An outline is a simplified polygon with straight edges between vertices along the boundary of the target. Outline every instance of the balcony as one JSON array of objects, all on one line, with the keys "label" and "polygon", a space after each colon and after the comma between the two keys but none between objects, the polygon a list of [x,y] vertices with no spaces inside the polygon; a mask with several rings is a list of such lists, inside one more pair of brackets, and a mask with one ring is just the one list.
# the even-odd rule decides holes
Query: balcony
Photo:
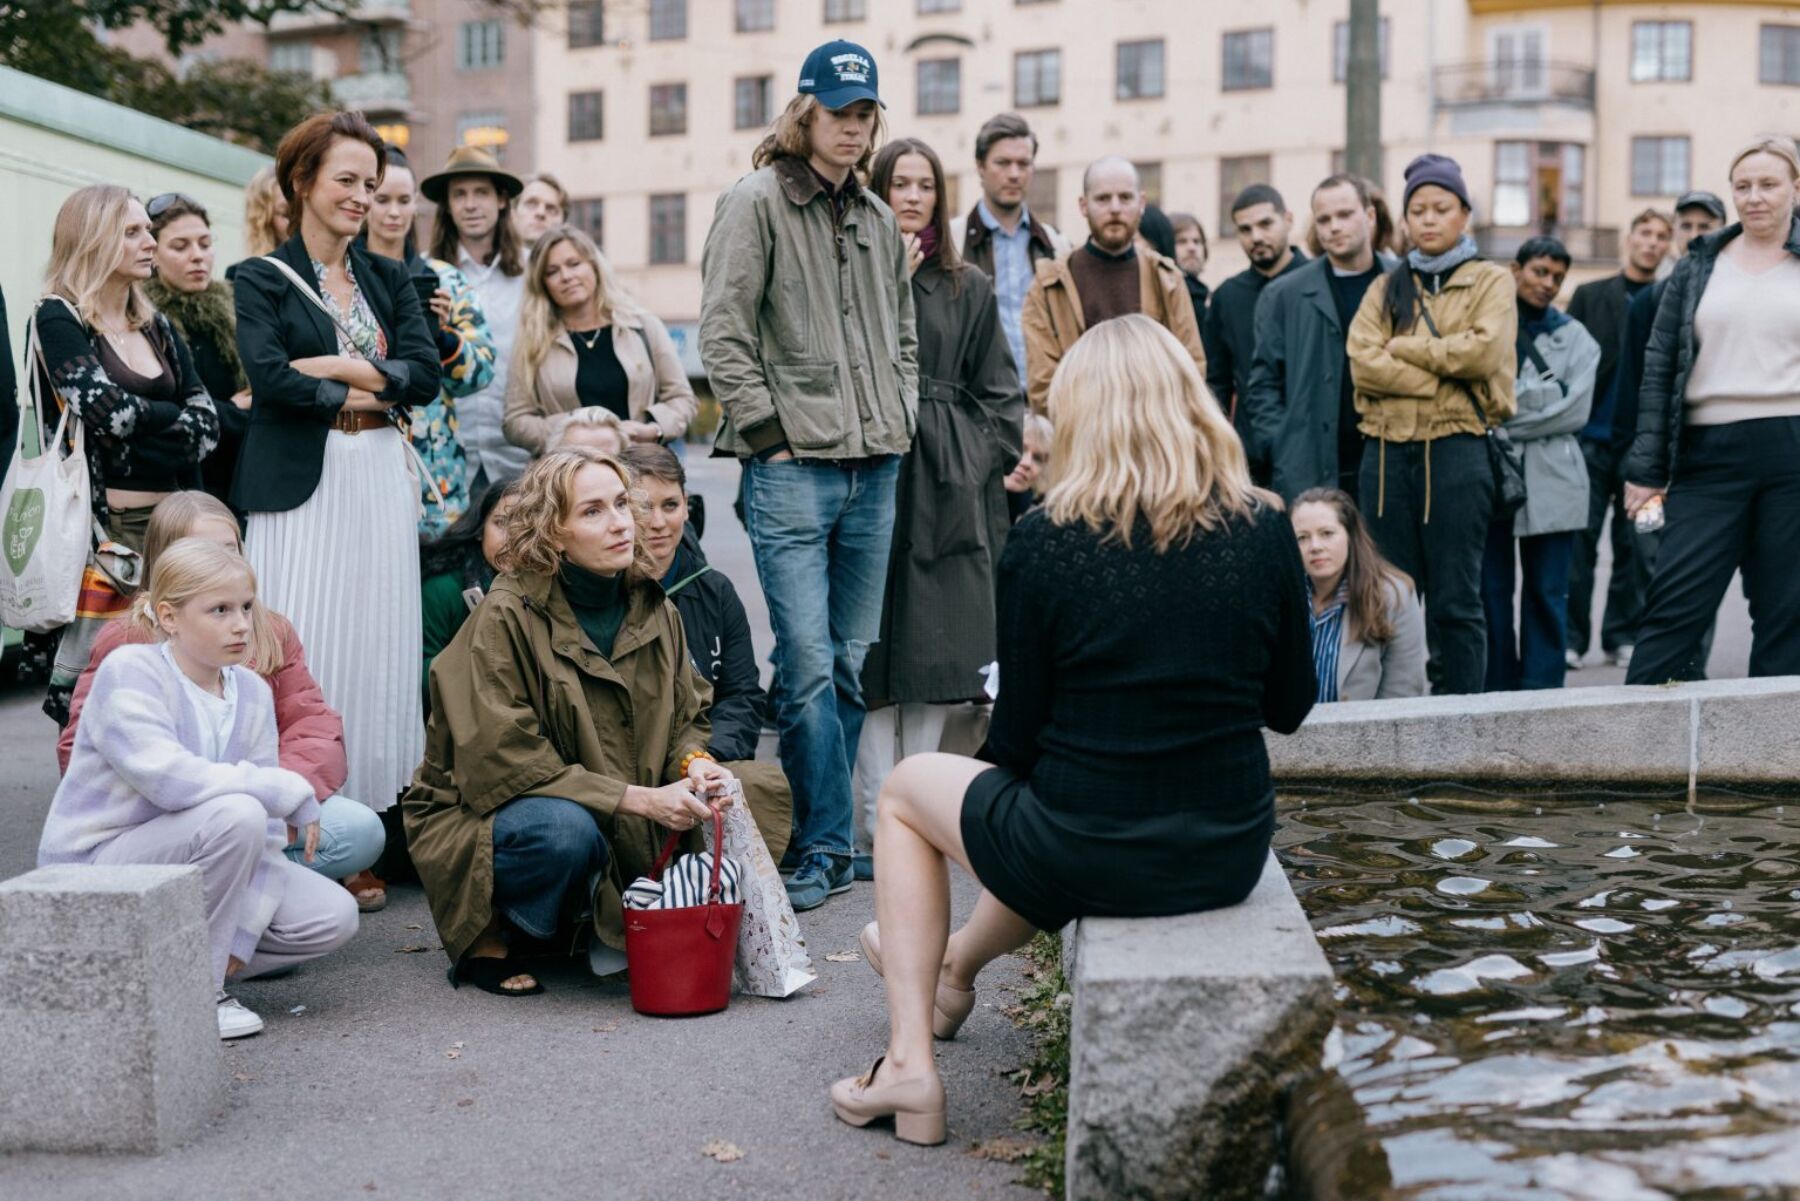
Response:
[{"label": "balcony", "polygon": [[1511,61],[1444,64],[1433,69],[1435,103],[1440,110],[1489,106],[1559,105],[1592,112],[1595,100],[1595,72],[1589,67],[1527,59]]},{"label": "balcony", "polygon": [[1620,230],[1616,227],[1551,225],[1547,227],[1511,227],[1477,226],[1474,235],[1482,255],[1496,262],[1511,262],[1520,246],[1532,238],[1547,235],[1561,240],[1577,263],[1615,263],[1620,255]]},{"label": "balcony", "polygon": [[[301,12],[285,12],[274,15],[267,29],[273,34],[325,31],[347,27],[352,24],[361,25],[403,23],[411,20],[411,0],[361,0],[347,16],[328,10],[313,10]],[[335,5],[349,7],[343,0],[332,0]]]},{"label": "balcony", "polygon": [[329,82],[335,101],[346,108],[359,109],[372,116],[376,114],[397,114],[406,112],[410,106],[410,82],[402,71],[360,73],[339,77]]}]

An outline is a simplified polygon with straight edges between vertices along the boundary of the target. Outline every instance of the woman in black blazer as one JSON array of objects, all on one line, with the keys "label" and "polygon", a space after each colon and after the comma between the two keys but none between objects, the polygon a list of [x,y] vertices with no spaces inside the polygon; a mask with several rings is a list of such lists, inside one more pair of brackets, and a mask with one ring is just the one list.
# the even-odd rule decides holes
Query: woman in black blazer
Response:
[{"label": "woman in black blazer", "polygon": [[402,265],[353,247],[385,165],[385,145],[359,113],[315,115],[288,133],[277,150],[276,177],[294,215],[296,234],[270,256],[245,260],[236,276],[237,345],[254,399],[233,487],[233,504],[248,513],[246,553],[258,575],[262,602],[288,616],[308,649],[309,664],[330,705],[343,715],[349,774],[343,791],[379,812],[391,807],[424,751],[418,680],[421,628],[416,530],[419,487],[406,430],[409,405],[428,403],[438,392],[440,366],[419,298]]}]

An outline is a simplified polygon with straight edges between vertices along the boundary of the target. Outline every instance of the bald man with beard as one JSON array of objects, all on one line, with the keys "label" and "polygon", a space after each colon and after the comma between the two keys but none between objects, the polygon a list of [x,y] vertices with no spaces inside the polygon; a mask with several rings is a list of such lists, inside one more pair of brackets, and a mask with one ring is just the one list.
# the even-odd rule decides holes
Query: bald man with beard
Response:
[{"label": "bald man with beard", "polygon": [[1050,382],[1062,356],[1088,328],[1110,318],[1141,312],[1165,326],[1186,347],[1204,376],[1205,356],[1183,273],[1175,261],[1136,243],[1144,202],[1137,169],[1123,157],[1108,156],[1095,161],[1084,173],[1080,209],[1091,234],[1084,245],[1037,264],[1034,281],[1024,300],[1022,320],[1027,362],[1027,394],[1033,412],[1044,413]]}]

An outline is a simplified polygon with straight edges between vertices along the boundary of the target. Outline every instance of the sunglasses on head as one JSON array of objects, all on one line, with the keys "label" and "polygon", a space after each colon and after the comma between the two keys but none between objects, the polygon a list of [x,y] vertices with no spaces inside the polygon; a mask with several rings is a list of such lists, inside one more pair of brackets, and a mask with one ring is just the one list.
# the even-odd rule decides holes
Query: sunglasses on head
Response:
[{"label": "sunglasses on head", "polygon": [[177,192],[167,192],[151,198],[145,205],[147,216],[153,220],[178,203],[182,203],[195,208],[203,207],[189,195]]}]

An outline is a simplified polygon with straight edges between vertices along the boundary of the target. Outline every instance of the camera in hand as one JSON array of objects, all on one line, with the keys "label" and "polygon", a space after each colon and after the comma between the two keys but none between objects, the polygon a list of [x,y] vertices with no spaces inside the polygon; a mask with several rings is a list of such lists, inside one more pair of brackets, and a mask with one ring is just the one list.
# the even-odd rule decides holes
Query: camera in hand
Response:
[{"label": "camera in hand", "polygon": [[442,324],[437,315],[431,308],[431,299],[442,286],[438,277],[434,274],[413,275],[412,282],[418,294],[428,326],[435,336],[442,328]]}]

